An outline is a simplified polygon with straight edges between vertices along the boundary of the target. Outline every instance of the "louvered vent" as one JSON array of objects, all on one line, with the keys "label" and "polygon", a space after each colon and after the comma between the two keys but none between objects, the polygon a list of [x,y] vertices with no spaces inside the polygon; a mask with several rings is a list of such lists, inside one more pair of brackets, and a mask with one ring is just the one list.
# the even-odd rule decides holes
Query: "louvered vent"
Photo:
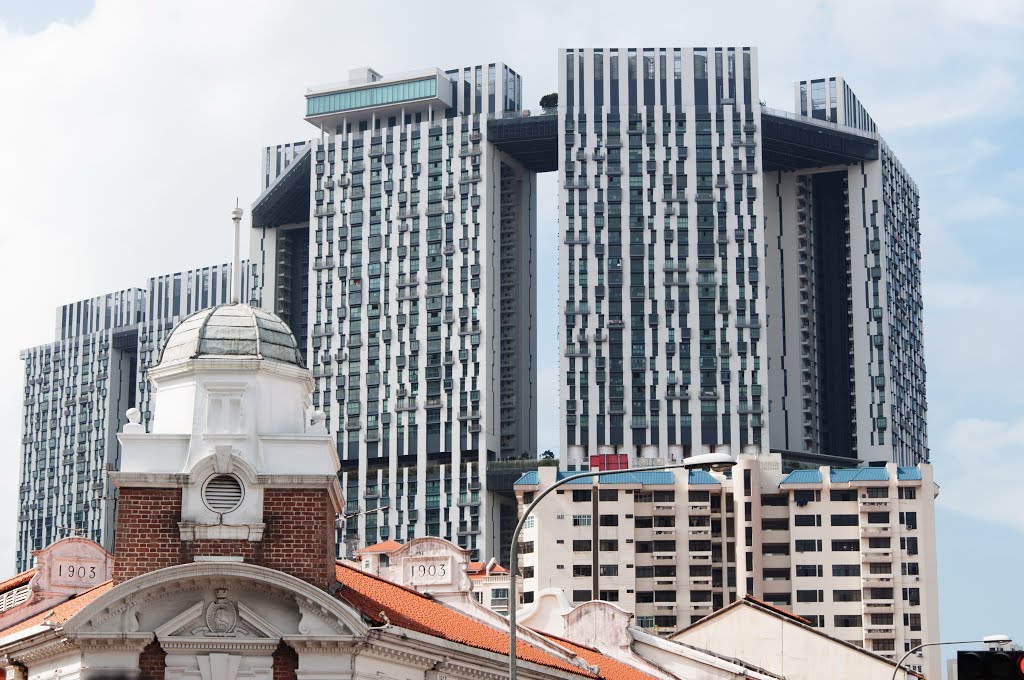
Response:
[{"label": "louvered vent", "polygon": [[222,474],[213,477],[207,482],[203,491],[203,499],[207,506],[212,510],[218,513],[224,513],[232,511],[240,505],[243,495],[243,488],[238,479],[232,475]]}]

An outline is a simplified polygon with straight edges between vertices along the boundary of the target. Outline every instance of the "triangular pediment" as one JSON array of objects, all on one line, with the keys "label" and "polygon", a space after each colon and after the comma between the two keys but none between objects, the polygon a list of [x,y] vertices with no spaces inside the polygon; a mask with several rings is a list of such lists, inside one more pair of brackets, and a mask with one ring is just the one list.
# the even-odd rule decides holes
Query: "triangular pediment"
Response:
[{"label": "triangular pediment", "polygon": [[232,599],[226,589],[219,589],[213,602],[199,601],[165,623],[154,631],[157,638],[162,641],[178,638],[214,638],[242,640],[278,640],[283,633],[242,602]]}]

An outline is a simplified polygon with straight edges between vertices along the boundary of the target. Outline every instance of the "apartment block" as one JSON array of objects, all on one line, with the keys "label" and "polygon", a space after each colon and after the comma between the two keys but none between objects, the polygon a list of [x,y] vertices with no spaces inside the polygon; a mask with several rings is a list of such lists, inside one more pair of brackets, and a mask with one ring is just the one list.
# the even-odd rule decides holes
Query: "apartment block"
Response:
[{"label": "apartment block", "polygon": [[408,540],[425,535],[447,538],[481,557],[498,554],[502,526],[514,521],[514,502],[508,497],[502,521],[501,500],[488,492],[487,462],[533,454],[536,447],[536,331],[535,327],[536,161],[507,132],[521,116],[521,77],[502,63],[447,70],[428,69],[385,77],[371,69],[353,70],[346,82],[308,91],[306,120],[321,131],[316,140],[266,150],[262,193],[253,206],[252,261],[261,265],[254,300],[290,323],[317,382],[312,404],[326,413],[328,427],[336,436],[348,506],[342,542],[347,552],[388,539]]},{"label": "apartment block", "polygon": [[919,194],[915,183],[877,131],[877,127],[847,83],[839,76],[796,83],[796,109],[801,116],[832,128],[839,134],[878,142],[878,159],[809,168],[800,163],[764,174],[769,297],[769,381],[772,447],[909,465],[928,461],[920,259]]},{"label": "apartment block", "polygon": [[[783,456],[770,453],[743,457],[728,475],[701,471],[655,471],[629,472],[573,481],[548,496],[527,520],[520,539],[524,603],[530,603],[544,588],[560,588],[574,604],[600,598],[635,613],[637,626],[668,635],[747,595],[795,613],[832,636],[893,659],[922,641],[939,638],[934,518],[935,486],[930,465],[845,468],[827,466],[783,472]],[[521,508],[566,473],[550,466],[525,474],[514,486]],[[937,672],[938,657],[923,656],[916,665]]]},{"label": "apartment block", "polygon": [[[25,369],[16,562],[19,571],[32,567],[33,553],[66,536],[84,536],[113,550],[115,493],[106,474],[120,468],[120,446],[115,435],[126,422],[126,410],[139,407],[145,424],[152,422],[151,391],[146,371],[158,361],[164,338],[177,323],[193,312],[229,301],[230,265],[222,264],[149,278],[146,288],[131,288],[61,306],[58,310],[54,342],[21,351]],[[248,280],[248,264],[243,262],[243,280]]]},{"label": "apartment block", "polygon": [[570,464],[613,455],[630,461],[642,457],[682,458],[709,450],[756,451],[767,442],[764,393],[768,366],[764,335],[766,289],[761,277],[765,241],[762,199],[762,149],[756,48],[703,49],[566,49],[559,52],[559,148],[564,147],[564,164],[559,167],[564,238],[560,257],[563,364],[561,401],[564,407],[563,450]]},{"label": "apartment block", "polygon": [[567,49],[559,51],[558,171],[560,183],[560,249],[562,454],[568,466],[626,464],[649,457],[675,461],[700,452],[754,453],[774,449],[909,466],[928,461],[917,188],[848,84],[840,76],[797,82],[794,113],[769,109],[759,101],[757,49],[744,47]]}]

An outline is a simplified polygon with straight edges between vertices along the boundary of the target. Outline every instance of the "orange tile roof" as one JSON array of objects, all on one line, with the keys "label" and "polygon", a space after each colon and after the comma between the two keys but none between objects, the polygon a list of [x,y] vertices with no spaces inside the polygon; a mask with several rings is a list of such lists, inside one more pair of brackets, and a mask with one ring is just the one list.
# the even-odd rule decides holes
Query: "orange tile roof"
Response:
[{"label": "orange tile roof", "polygon": [[355,554],[376,553],[385,553],[392,552],[401,548],[402,544],[394,540],[387,540],[355,551]]},{"label": "orange tile roof", "polygon": [[[63,624],[75,614],[81,610],[88,604],[112,588],[112,581],[107,581],[64,602],[0,631],[0,638],[22,631],[42,623],[45,619],[54,624]],[[46,617],[53,611],[53,616]]]},{"label": "orange tile roof", "polygon": [[599,668],[600,678],[613,678],[617,680],[650,680],[651,676],[625,663],[604,655],[594,648],[584,646],[550,634],[540,633],[563,647],[568,649],[590,664]]},{"label": "orange tile roof", "polygon": [[[480,577],[486,575],[487,562],[476,562],[472,561],[468,563],[467,570],[471,577],[475,576]],[[501,566],[496,564],[491,570],[491,574],[500,574],[507,573],[508,570]]]},{"label": "orange tile roof", "polygon": [[37,571],[33,568],[20,573],[0,583],[0,594],[4,593],[28,583]]},{"label": "orange tile roof", "polygon": [[[339,563],[336,568],[337,579],[344,587],[338,592],[339,596],[378,624],[386,622],[379,616],[383,611],[390,623],[401,627],[502,655],[507,655],[509,646],[508,634],[459,612],[418,592],[364,572],[350,565]],[[597,677],[610,680],[649,679],[646,675],[619,675],[612,669],[613,660],[590,651],[596,657],[593,663],[613,671],[595,676],[521,639],[517,644],[517,658],[586,677]]]}]

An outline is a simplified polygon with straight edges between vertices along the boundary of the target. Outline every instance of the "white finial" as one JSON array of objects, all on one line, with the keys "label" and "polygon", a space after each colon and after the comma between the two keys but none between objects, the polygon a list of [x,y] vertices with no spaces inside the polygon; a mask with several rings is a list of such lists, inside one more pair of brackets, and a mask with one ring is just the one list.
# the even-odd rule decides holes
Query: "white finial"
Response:
[{"label": "white finial", "polygon": [[145,428],[141,423],[142,412],[138,409],[133,407],[126,411],[126,415],[129,422],[124,427],[123,431],[126,433],[140,433],[145,432]]},{"label": "white finial", "polygon": [[230,296],[231,304],[239,304],[240,262],[240,222],[244,211],[238,205],[238,200],[236,197],[236,206],[231,213],[234,228],[233,247],[233,256],[231,268],[231,285]]}]

